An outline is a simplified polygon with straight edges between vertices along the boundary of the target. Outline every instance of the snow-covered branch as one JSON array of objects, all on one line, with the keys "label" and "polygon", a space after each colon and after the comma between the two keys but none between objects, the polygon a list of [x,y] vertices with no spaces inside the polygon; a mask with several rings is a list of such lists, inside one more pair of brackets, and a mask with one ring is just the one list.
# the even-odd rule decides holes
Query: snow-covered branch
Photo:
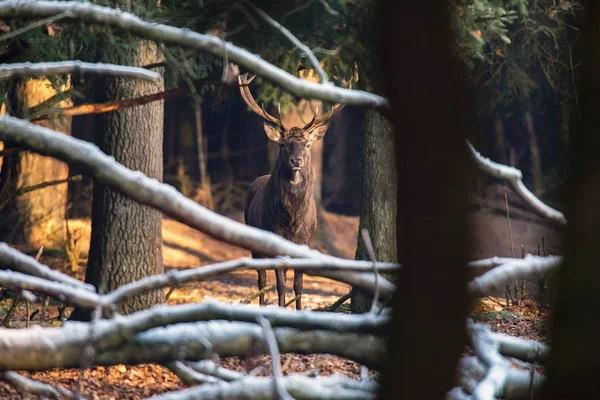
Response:
[{"label": "snow-covered branch", "polygon": [[518,169],[494,162],[489,159],[484,157],[467,141],[469,152],[472,156],[477,166],[483,171],[497,178],[507,180],[513,188],[523,199],[527,203],[536,211],[545,217],[556,222],[562,226],[567,226],[567,221],[563,213],[551,207],[544,203],[531,192],[524,184],[522,180],[522,172]]},{"label": "snow-covered branch", "polygon": [[[337,262],[341,259],[321,253],[306,246],[295,244],[273,233],[242,224],[213,212],[184,196],[173,187],[146,176],[138,171],[132,171],[101,151],[98,147],[89,143],[3,114],[0,118],[0,140],[18,145],[43,155],[53,157],[84,168],[93,178],[132,199],[140,203],[157,209],[179,221],[223,241],[269,256],[288,256],[296,258],[313,258]],[[395,290],[395,286],[381,275],[376,286],[374,274],[343,271],[315,270],[307,270],[307,274],[320,276],[340,281],[372,294],[378,286],[382,297],[389,298]]]},{"label": "snow-covered branch", "polygon": [[74,18],[90,23],[104,24],[127,30],[141,37],[163,43],[202,50],[221,57],[227,55],[228,59],[260,75],[264,78],[284,88],[297,97],[317,99],[338,103],[353,105],[360,105],[383,109],[389,108],[389,103],[387,99],[364,91],[343,89],[335,86],[315,83],[298,78],[273,65],[254,54],[244,49],[224,41],[218,37],[156,23],[144,21],[133,14],[110,8],[100,6],[85,2],[65,1],[44,1],[26,2],[15,0],[0,1],[0,17],[48,17],[66,12],[70,12]]},{"label": "snow-covered branch", "polygon": [[143,68],[100,63],[91,63],[79,61],[63,61],[57,62],[29,63],[31,62],[8,64],[0,64],[0,79],[5,79],[17,76],[45,76],[59,74],[70,74],[74,73],[104,75],[133,78],[145,80],[155,81],[161,78],[160,74]]},{"label": "snow-covered branch", "polygon": [[499,352],[499,346],[488,333],[490,328],[486,325],[476,324],[469,322],[468,327],[473,348],[477,356],[485,365],[487,370],[482,380],[477,383],[473,389],[474,398],[478,400],[494,400],[497,392],[503,388],[507,377],[509,365],[508,361],[501,356]]},{"label": "snow-covered branch", "polygon": [[249,1],[248,4],[270,25],[279,31],[303,53],[307,57],[314,69],[321,79],[321,83],[325,84],[329,83],[327,75],[321,66],[319,61],[309,47],[305,45],[288,30],[282,25],[269,16],[269,15]]},{"label": "snow-covered branch", "polygon": [[[507,369],[506,379],[504,385],[496,390],[495,397],[500,398],[511,399],[515,398],[518,399],[530,398],[530,390],[537,391],[544,382],[544,376],[539,374],[534,374],[532,383],[532,375],[530,371],[513,369]],[[472,393],[477,385],[486,375],[486,367],[475,357],[463,357],[459,362],[458,375],[458,384],[468,393]]]},{"label": "snow-covered branch", "polygon": [[[325,400],[329,399],[354,400],[375,399],[377,386],[374,382],[366,383],[360,382],[344,376],[335,375],[312,378],[300,375],[289,375],[280,378],[281,385],[294,399],[303,400]],[[258,399],[264,400],[271,399],[278,400],[272,389],[272,379],[268,377],[248,377],[226,384],[211,384],[199,386],[151,397],[154,400],[176,400],[229,398],[253,400]]]},{"label": "snow-covered branch", "polygon": [[[557,269],[561,265],[563,258],[560,256],[549,256],[543,257],[527,254],[524,258],[518,259],[501,259],[509,261],[496,267],[482,275],[471,280],[468,285],[468,291],[472,296],[481,297],[487,296],[491,294],[495,291],[502,290],[507,283],[530,276],[534,274],[545,274]],[[483,260],[484,261],[493,260],[495,259]],[[481,262],[482,266],[485,263]]]},{"label": "snow-covered branch", "polygon": [[37,261],[32,257],[28,256],[4,243],[0,243],[0,270],[10,270],[17,271],[24,274],[66,284],[73,287],[80,288],[90,291],[95,292],[94,285],[86,284],[66,274],[53,270]]}]

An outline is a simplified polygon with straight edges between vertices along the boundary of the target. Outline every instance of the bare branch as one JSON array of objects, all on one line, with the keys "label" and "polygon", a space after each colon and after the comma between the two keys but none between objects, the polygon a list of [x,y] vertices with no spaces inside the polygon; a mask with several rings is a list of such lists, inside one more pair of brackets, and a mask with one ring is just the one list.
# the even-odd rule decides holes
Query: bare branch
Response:
[{"label": "bare branch", "polygon": [[[93,177],[100,182],[140,203],[157,209],[179,221],[210,235],[217,239],[269,256],[288,255],[295,258],[312,258],[337,262],[341,259],[321,253],[306,246],[295,244],[273,233],[239,223],[209,210],[183,195],[174,188],[150,178],[138,171],[131,171],[105,154],[96,146],[89,143],[3,114],[0,118],[0,140],[25,147],[40,154],[53,157],[84,168]],[[343,271],[307,270],[308,274],[321,276],[347,283],[371,294],[375,290],[374,275],[370,274]],[[383,277],[378,276],[378,285],[381,295],[386,298],[390,297],[395,290],[395,286]],[[4,3],[0,3],[1,10]]]},{"label": "bare branch", "polygon": [[[300,375],[289,375],[280,378],[282,386],[294,399],[303,400],[367,400],[376,398],[377,385],[373,383],[365,384],[344,376],[336,375],[312,378]],[[272,380],[267,377],[249,377],[225,384],[214,384],[204,385],[152,397],[151,400],[179,400],[229,398],[241,398],[250,400],[257,399],[265,400],[270,399],[277,399],[272,390]]]},{"label": "bare branch", "polygon": [[189,362],[185,364],[197,372],[204,374],[213,376],[221,380],[228,381],[228,382],[244,378],[246,375],[240,372],[227,369],[220,366],[212,361],[208,360],[204,360],[196,362]]},{"label": "bare branch", "polygon": [[475,387],[473,391],[475,399],[480,400],[495,400],[496,392],[500,391],[504,386],[507,377],[509,365],[507,361],[499,354],[497,343],[487,334],[490,330],[487,325],[476,324],[469,322],[468,326],[474,351],[480,360],[486,365],[487,369],[485,376]]},{"label": "bare branch", "polygon": [[[187,360],[210,359],[215,352],[222,357],[243,356],[260,344],[263,333],[262,329],[255,323],[214,321],[194,323],[184,323],[151,329],[130,338],[125,327],[130,316],[95,322],[95,342],[94,365],[136,364],[141,363],[168,363],[179,359],[179,351],[185,344]],[[90,323],[67,322],[60,328],[35,328],[22,330],[0,329],[0,371],[15,370],[37,371],[55,368],[80,366],[82,348],[88,343]],[[373,335],[315,330],[307,331],[290,328],[273,328],[280,351],[306,354],[323,353],[332,354],[351,359],[375,369],[379,368],[385,357],[385,341]],[[267,349],[259,345],[258,351],[264,354]]]},{"label": "bare branch", "polygon": [[326,73],[322,68],[319,61],[309,47],[305,45],[288,30],[282,25],[276,21],[261,9],[248,1],[245,2],[252,7],[267,23],[279,31],[303,53],[309,60],[314,69],[319,76],[322,84],[328,84],[329,80]]},{"label": "bare branch", "polygon": [[273,381],[273,393],[276,400],[293,400],[281,384],[280,380],[282,376],[279,350],[273,330],[269,322],[263,317],[258,317],[257,321],[262,328],[264,333],[264,336],[271,358]]},{"label": "bare branch", "polygon": [[[295,259],[283,258],[261,259],[243,258],[235,260],[231,260],[191,269],[178,271],[174,270],[164,274],[150,276],[122,286],[107,294],[107,302],[113,304],[121,303],[126,299],[146,292],[200,280],[213,276],[232,271],[246,269],[266,270],[277,269],[301,269],[307,273],[313,272],[318,274],[324,270],[355,271],[368,271],[372,268],[367,261],[362,261],[335,259]],[[398,271],[397,265],[390,263],[383,264],[383,270]]]},{"label": "bare branch", "polygon": [[58,271],[53,270],[46,266],[38,262],[33,258],[22,253],[4,243],[0,243],[0,269],[8,269],[52,281],[59,282],[75,287],[84,289],[89,291],[96,292],[93,286],[82,282]]},{"label": "bare branch", "polygon": [[60,301],[86,308],[93,308],[98,305],[102,304],[102,297],[93,292],[79,287],[67,286],[62,283],[24,274],[19,272],[0,270],[0,286],[8,288],[15,291],[23,290],[24,289],[33,292],[44,294],[59,299]]},{"label": "bare branch", "polygon": [[[537,391],[544,382],[545,378],[543,375],[536,375],[532,381],[530,372],[524,370],[508,369],[504,386],[498,389],[494,395],[498,398],[504,398],[508,399],[515,398],[529,398],[530,394],[530,389]],[[472,393],[478,382],[485,378],[486,372],[486,367],[475,357],[463,357],[459,362],[459,373],[458,382],[467,392]]]},{"label": "bare branch", "polygon": [[368,106],[385,110],[389,108],[389,103],[387,99],[364,91],[352,90],[311,82],[298,78],[271,64],[250,52],[227,42],[223,43],[221,38],[161,24],[144,21],[133,14],[88,3],[43,1],[25,2],[14,0],[0,1],[0,17],[46,17],[69,11],[78,19],[86,22],[106,24],[128,30],[141,37],[163,43],[203,50],[223,58],[226,53],[230,60],[262,76],[279,86],[284,88],[297,97],[317,99],[334,103],[339,103]]},{"label": "bare branch", "polygon": [[[543,257],[527,254],[523,259],[501,259],[509,261],[501,265],[470,281],[468,285],[468,291],[472,296],[481,297],[489,295],[495,291],[500,290],[508,283],[535,274],[545,274],[557,269],[562,263],[563,258],[560,256],[551,256]],[[494,259],[482,260],[486,261],[490,260],[494,261]],[[484,266],[484,263],[479,264]]]},{"label": "bare branch", "polygon": [[[58,62],[32,63],[28,62],[23,63],[5,64],[0,65],[0,79],[5,79],[17,76],[44,76],[58,74],[66,74],[79,73],[105,75],[133,78],[154,81],[160,79],[161,75],[158,73],[137,67],[124,66],[111,64],[97,63],[88,63],[80,61],[62,61]],[[0,4],[0,8],[5,4]]]},{"label": "bare branch", "polygon": [[166,365],[173,373],[179,377],[182,382],[188,385],[192,385],[209,383],[213,383],[224,382],[224,381],[213,376],[204,374],[196,371],[194,369],[180,361],[175,361]]},{"label": "bare branch", "polygon": [[19,393],[26,394],[43,396],[58,400],[62,398],[84,400],[67,389],[60,387],[55,387],[25,377],[13,371],[8,371],[0,373],[0,378],[4,380],[16,388]]},{"label": "bare branch", "polygon": [[552,208],[544,203],[533,194],[524,184],[522,180],[522,172],[518,169],[494,162],[484,157],[467,141],[467,145],[470,153],[475,161],[477,166],[485,172],[497,178],[507,180],[513,188],[522,198],[526,202],[537,212],[543,216],[558,223],[560,226],[567,226],[567,221],[563,213]]}]

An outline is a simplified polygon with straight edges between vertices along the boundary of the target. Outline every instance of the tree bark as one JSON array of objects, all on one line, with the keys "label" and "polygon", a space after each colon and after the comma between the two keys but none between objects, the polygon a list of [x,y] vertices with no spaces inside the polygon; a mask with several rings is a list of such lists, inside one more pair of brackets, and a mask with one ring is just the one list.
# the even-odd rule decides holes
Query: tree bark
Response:
[{"label": "tree bark", "polygon": [[[42,246],[60,248],[65,245],[65,215],[68,185],[66,183],[51,186],[13,198],[2,211],[3,219],[0,229],[1,240],[36,248]],[[0,199],[9,196],[17,190],[45,182],[67,178],[69,170],[67,164],[52,158],[28,152],[20,152],[4,157],[3,167],[0,173]],[[27,110],[48,99],[57,93],[47,79],[32,79],[28,80],[17,80],[9,95],[13,115],[24,117]],[[69,135],[71,131],[71,117],[63,117],[52,121],[38,121],[36,125],[44,126]],[[63,107],[70,105],[66,100],[57,105]],[[70,85],[70,81],[60,89],[65,91]]]},{"label": "tree bark", "polygon": [[587,1],[585,20],[576,54],[577,63],[580,67],[581,79],[579,87],[581,111],[581,118],[575,117],[570,139],[569,172],[566,201],[568,221],[564,262],[556,276],[557,292],[551,327],[551,352],[547,367],[546,384],[539,398],[548,399],[600,399],[599,375],[600,371],[600,359],[598,351],[600,347],[600,273],[597,260],[598,237],[600,233],[600,213],[598,207],[600,200],[600,161],[598,154],[600,147],[598,136],[600,97],[600,61],[599,56],[600,32],[597,28],[600,15],[600,2]]},{"label": "tree bark", "polygon": [[[392,300],[393,316],[387,333],[388,347],[380,399],[442,399],[454,385],[457,363],[467,341],[465,326],[467,314],[467,247],[468,243],[467,216],[467,187],[473,176],[465,142],[474,138],[476,113],[475,97],[462,62],[451,55],[454,37],[450,27],[450,8],[446,1],[406,2],[400,10],[394,0],[383,1],[381,64],[388,98],[393,109],[391,113],[396,134],[395,140],[398,182],[397,223],[398,255],[402,268],[397,280],[398,287]],[[398,51],[398,43],[402,43],[402,51]]]},{"label": "tree bark", "polygon": [[[362,260],[369,260],[360,231],[367,228],[378,261],[387,262],[397,262],[396,224],[397,204],[397,181],[396,164],[394,150],[394,133],[392,124],[378,112],[374,110],[367,110],[363,123],[362,174],[362,210],[360,219],[358,244],[355,259]],[[372,296],[366,296],[354,289],[351,301],[351,308],[353,313],[360,313],[368,311],[372,302]]]},{"label": "tree bark", "polygon": [[[94,285],[101,292],[107,292],[132,281],[163,272],[162,239],[162,214],[158,211],[135,202],[95,181],[92,208],[92,231],[86,278],[86,282]],[[98,115],[96,127],[96,141],[101,150],[113,156],[119,162],[131,169],[139,171],[162,182],[163,172],[162,148],[164,111],[163,100],[138,107]],[[98,81],[98,101],[104,101],[136,97],[164,90],[164,82],[155,83],[112,78],[104,78]],[[119,64],[144,65],[161,61],[161,51],[152,41],[138,40],[132,44],[128,60],[120,60]],[[126,301],[122,306],[122,313],[130,313],[164,302],[164,292],[159,290]],[[88,319],[89,314],[77,309],[72,319]]]},{"label": "tree bark", "polygon": [[[392,124],[375,110],[367,110],[363,119],[361,159],[362,165],[362,202],[356,255],[355,259],[368,259],[360,231],[367,228],[378,261],[397,261],[396,232],[396,205],[397,179],[394,149],[394,134]],[[361,28],[365,33],[364,40],[369,44],[372,52],[372,63],[367,71],[371,75],[367,78],[373,85],[374,92],[382,92],[384,83],[381,73],[377,52],[380,48],[380,27],[381,19],[379,2],[364,0],[357,3],[357,7],[361,10]],[[367,311],[372,301],[371,297],[366,297],[354,288],[351,299],[351,309],[354,314]]]}]

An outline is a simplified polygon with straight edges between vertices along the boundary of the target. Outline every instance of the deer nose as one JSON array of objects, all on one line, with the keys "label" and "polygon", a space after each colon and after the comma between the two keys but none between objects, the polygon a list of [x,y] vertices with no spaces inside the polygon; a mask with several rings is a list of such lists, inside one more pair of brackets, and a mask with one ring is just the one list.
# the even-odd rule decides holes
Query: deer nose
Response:
[{"label": "deer nose", "polygon": [[302,162],[303,162],[302,158],[297,158],[291,157],[289,160],[290,164],[292,168],[299,168],[302,166]]}]

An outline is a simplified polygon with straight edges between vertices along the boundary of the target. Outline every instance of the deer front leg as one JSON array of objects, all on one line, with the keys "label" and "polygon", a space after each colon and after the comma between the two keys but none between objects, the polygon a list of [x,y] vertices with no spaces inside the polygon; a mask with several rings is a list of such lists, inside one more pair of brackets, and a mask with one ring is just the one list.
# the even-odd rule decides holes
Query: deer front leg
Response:
[{"label": "deer front leg", "polygon": [[302,305],[301,298],[303,290],[303,272],[295,269],[294,274],[294,291],[296,298],[296,309],[298,310],[302,310]]},{"label": "deer front leg", "polygon": [[[264,270],[257,270],[258,276],[258,288],[260,292],[264,287],[266,287],[267,282],[266,275],[266,271]],[[264,293],[259,296],[259,302],[260,306],[264,306],[265,302],[265,295]]]},{"label": "deer front leg", "polygon": [[279,306],[284,307],[285,307],[285,299],[286,277],[286,271],[282,269],[279,269],[275,271],[276,275],[276,280]]}]

